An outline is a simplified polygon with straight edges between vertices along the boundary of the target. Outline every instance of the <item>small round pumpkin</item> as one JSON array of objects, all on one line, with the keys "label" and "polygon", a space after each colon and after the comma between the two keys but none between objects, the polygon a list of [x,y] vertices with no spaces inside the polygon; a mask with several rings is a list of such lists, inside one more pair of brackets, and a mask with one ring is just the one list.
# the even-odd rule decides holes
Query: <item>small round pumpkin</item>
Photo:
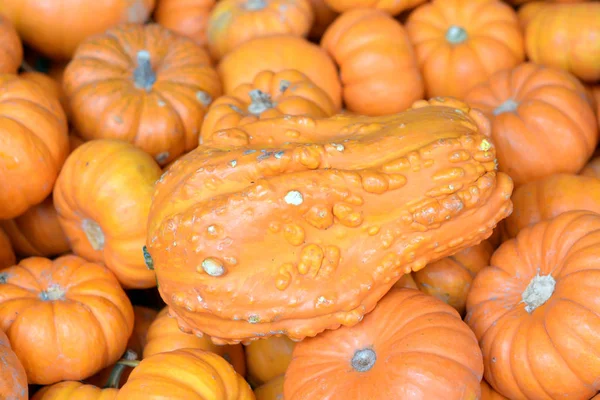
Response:
[{"label": "small round pumpkin", "polygon": [[0,365],[2,366],[0,369],[0,398],[7,400],[28,400],[28,386],[26,373],[19,359],[12,349],[9,340],[4,331],[0,329]]},{"label": "small round pumpkin", "polygon": [[257,400],[283,400],[283,393],[284,375],[280,375],[258,387],[253,391]]},{"label": "small round pumpkin", "polygon": [[453,308],[433,297],[412,289],[394,289],[388,292],[371,313],[367,314],[361,322],[353,327],[343,327],[299,342],[294,349],[293,358],[285,375],[284,396],[286,400],[313,399],[348,400],[409,399],[477,399],[480,394],[480,383],[483,373],[482,355],[474,335]]},{"label": "small round pumpkin", "polygon": [[[0,11],[0,74],[9,73],[13,74],[16,73],[20,66],[23,58],[23,47],[19,36],[10,20],[3,16]],[[0,6],[1,11],[2,6]]]},{"label": "small round pumpkin", "polygon": [[217,0],[157,0],[157,4],[154,13],[154,21],[159,24],[181,35],[188,37],[201,46],[205,46],[207,42],[206,36],[207,24],[210,13]]},{"label": "small round pumpkin", "polygon": [[146,266],[143,250],[145,239],[148,214],[155,183],[163,172],[151,156],[129,143],[118,140],[103,139],[86,142],[73,151],[64,166],[56,183],[53,195],[59,221],[69,241],[74,253],[94,262],[101,262],[113,271],[123,286],[127,288],[148,288],[156,285],[155,273]]},{"label": "small round pumpkin", "polygon": [[154,157],[162,166],[197,146],[200,129],[205,112],[212,100],[221,94],[220,82],[205,50],[190,39],[180,36],[157,24],[143,25],[131,25],[120,26],[88,39],[80,45],[64,73],[64,88],[72,114],[72,122],[79,135],[86,140],[106,138],[119,139],[133,143]]},{"label": "small round pumpkin", "polygon": [[12,266],[16,264],[16,256],[14,251],[12,247],[12,244],[9,237],[0,225],[0,270],[4,269],[4,268]]},{"label": "small round pumpkin", "polygon": [[314,21],[314,12],[310,0],[219,0],[211,12],[207,25],[207,39],[209,51],[214,59],[219,60],[226,54],[243,43],[255,38],[281,34],[287,34],[302,37],[306,37]]},{"label": "small round pumpkin", "polygon": [[65,380],[77,380],[86,378],[118,360],[125,350],[128,338],[133,330],[134,317],[131,303],[115,277],[108,269],[101,265],[90,263],[80,257],[69,255],[52,260],[39,257],[27,258],[15,266],[0,271],[0,329],[6,332],[11,342],[13,349],[23,364],[29,383],[46,385]]},{"label": "small round pumpkin", "polygon": [[2,185],[0,192],[0,220],[14,218],[23,213],[30,207],[43,201],[51,192],[56,178],[69,152],[66,117],[57,98],[48,93],[43,87],[12,74],[0,74],[0,156],[0,181]]},{"label": "small round pumpkin", "polygon": [[245,347],[246,361],[248,372],[248,381],[255,386],[259,386],[268,382],[285,373],[292,358],[292,353],[296,343],[284,336],[274,336],[263,340],[258,340],[251,343]]},{"label": "small round pumpkin", "polygon": [[495,72],[515,67],[525,59],[523,35],[515,11],[499,0],[434,0],[419,7],[410,14],[407,21],[406,28],[416,51],[417,56],[424,78],[427,97],[442,96],[451,96],[462,98],[474,86],[485,81]]},{"label": "small round pumpkin", "polygon": [[326,3],[333,9],[339,12],[345,12],[357,9],[363,9],[368,8],[381,10],[391,15],[397,15],[406,10],[411,9],[425,2],[427,0],[379,0],[375,1],[359,0],[326,0]]},{"label": "small round pumpkin", "polygon": [[[513,69],[501,71],[495,74],[486,82],[472,89],[464,99],[474,108],[482,110],[492,121],[492,138],[496,146],[499,169],[509,174],[518,186],[559,172],[576,173],[581,169],[593,153],[598,141],[597,122],[583,86],[576,78],[567,72],[530,63],[525,63]],[[548,157],[549,154],[560,154],[560,157]]]}]

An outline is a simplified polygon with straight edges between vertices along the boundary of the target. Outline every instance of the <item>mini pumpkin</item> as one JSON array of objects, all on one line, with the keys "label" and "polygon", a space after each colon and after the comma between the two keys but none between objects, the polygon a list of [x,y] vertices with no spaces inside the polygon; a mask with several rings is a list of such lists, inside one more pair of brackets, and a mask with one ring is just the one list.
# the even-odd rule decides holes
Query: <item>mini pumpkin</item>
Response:
[{"label": "mini pumpkin", "polygon": [[284,375],[281,375],[256,388],[254,392],[256,400],[283,400],[283,393]]},{"label": "mini pumpkin", "polygon": [[326,119],[292,116],[268,119],[221,131],[209,142],[184,156],[171,166],[156,187],[149,218],[147,244],[163,298],[184,331],[208,334],[215,343],[243,343],[274,335],[285,335],[296,341],[323,331],[356,324],[402,275],[488,238],[497,222],[511,212],[512,183],[507,175],[496,172],[494,147],[489,140],[489,123],[483,115],[457,100],[439,99],[419,102],[403,113],[381,117],[338,115]]},{"label": "mini pumpkin", "polygon": [[149,209],[155,182],[160,178],[162,171],[151,156],[129,143],[118,140],[91,140],[81,145],[70,155],[57,180],[53,195],[60,225],[69,241],[74,253],[94,262],[104,263],[116,276],[125,288],[148,288],[156,285],[155,273],[146,266],[143,250]]},{"label": "mini pumpkin", "polygon": [[281,117],[285,115],[305,115],[318,118],[333,116],[337,110],[327,93],[313,83],[307,76],[296,70],[285,70],[277,73],[270,71],[261,71],[256,75],[251,83],[239,85],[230,95],[220,96],[210,107],[203,122],[200,143],[204,140],[211,140],[213,134],[218,131],[253,122],[259,119]]},{"label": "mini pumpkin", "polygon": [[[557,173],[576,173],[582,168],[593,153],[598,141],[596,117],[587,99],[583,85],[572,75],[563,71],[530,63],[526,63],[512,69],[501,71],[492,76],[489,81],[474,88],[464,98],[472,107],[482,110],[492,121],[492,138],[497,148],[499,169],[509,174],[515,182],[516,186]],[[560,157],[548,157],[548,154],[560,154]]]},{"label": "mini pumpkin", "polygon": [[207,24],[210,13],[216,2],[215,0],[158,0],[154,14],[154,20],[159,24],[179,34],[190,38],[200,46],[205,46],[207,42],[206,36]]},{"label": "mini pumpkin", "polygon": [[0,270],[13,265],[16,264],[16,257],[9,237],[2,228],[0,225]]},{"label": "mini pumpkin", "polygon": [[320,44],[327,51],[340,67],[340,75],[343,88],[343,97],[347,110],[364,115],[385,115],[403,111],[411,106],[413,102],[424,97],[424,85],[414,52],[406,32],[400,23],[382,11],[370,9],[359,9],[346,12],[335,20],[325,33]]},{"label": "mini pumpkin", "polygon": [[28,386],[26,373],[19,359],[12,349],[9,340],[4,331],[0,329],[0,365],[3,365],[0,369],[0,398],[7,400],[28,400]]},{"label": "mini pumpkin", "polygon": [[411,9],[425,2],[427,0],[379,0],[375,1],[357,0],[326,0],[326,2],[330,7],[339,12],[345,12],[357,9],[366,9],[364,8],[378,9],[392,15],[397,15],[406,10]]},{"label": "mini pumpkin", "polygon": [[525,57],[523,37],[515,11],[506,4],[498,0],[434,0],[419,7],[409,15],[406,26],[410,38],[414,46],[423,75],[427,96],[452,96],[461,98],[474,86],[485,81],[495,72],[514,67],[523,61]]},{"label": "mini pumpkin", "polygon": [[433,297],[412,289],[395,289],[390,291],[360,323],[352,327],[343,327],[300,342],[295,347],[292,361],[285,375],[284,396],[286,400],[312,399],[385,400],[394,398],[403,399],[475,399],[480,397],[480,383],[483,373],[482,355],[474,335],[453,308]]},{"label": "mini pumpkin", "polygon": [[13,74],[16,73],[20,66],[23,58],[23,47],[19,36],[10,20],[3,16],[0,11],[0,74],[9,73]]},{"label": "mini pumpkin", "polygon": [[208,106],[221,92],[220,82],[206,51],[190,39],[180,36],[157,24],[143,25],[130,24],[114,28],[101,35],[91,37],[80,45],[64,73],[63,84],[72,114],[72,122],[76,131],[85,140],[108,138],[119,139],[133,143],[154,157],[163,166],[197,145],[202,120]]},{"label": "mini pumpkin", "polygon": [[489,267],[482,269],[474,280],[472,289],[468,296],[466,321],[477,336],[484,358],[485,378],[498,392],[511,399],[548,399],[561,398],[588,399],[600,390],[600,357],[596,351],[600,326],[600,264],[598,256],[600,249],[600,215],[586,211],[571,211],[522,229],[516,238],[503,243],[493,256]]},{"label": "mini pumpkin", "polygon": [[86,378],[118,360],[125,350],[127,340],[133,329],[134,316],[131,304],[114,275],[103,266],[88,262],[80,257],[69,255],[52,260],[39,257],[26,258],[17,265],[0,271],[0,329],[7,333],[15,353],[23,363],[29,383],[46,385],[65,380],[77,380]]},{"label": "mini pumpkin", "polygon": [[284,336],[274,336],[263,340],[254,341],[245,347],[246,363],[248,371],[248,381],[255,386],[259,386],[271,381],[284,374],[287,369],[292,358],[292,352],[296,343]]}]

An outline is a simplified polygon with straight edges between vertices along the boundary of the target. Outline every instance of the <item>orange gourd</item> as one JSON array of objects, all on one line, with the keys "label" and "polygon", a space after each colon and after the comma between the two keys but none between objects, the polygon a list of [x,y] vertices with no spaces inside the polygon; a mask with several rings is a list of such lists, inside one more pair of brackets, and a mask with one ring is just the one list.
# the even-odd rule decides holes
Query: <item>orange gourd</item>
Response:
[{"label": "orange gourd", "polygon": [[67,160],[56,183],[53,196],[60,224],[69,241],[74,253],[94,262],[104,263],[116,276],[125,288],[148,288],[156,285],[155,274],[145,264],[143,249],[145,239],[148,213],[155,182],[160,178],[162,171],[150,155],[124,141],[104,139],[86,142],[73,151]]},{"label": "orange gourd", "polygon": [[112,273],[101,265],[90,263],[79,257],[70,255],[51,260],[38,257],[27,258],[15,266],[0,271],[0,329],[7,333],[15,353],[23,364],[30,384],[50,384],[65,380],[77,380],[86,378],[118,360],[125,350],[128,338],[133,330],[134,317],[132,307],[125,293]]},{"label": "orange gourd", "polygon": [[402,12],[413,8],[425,2],[427,0],[379,0],[375,1],[357,0],[326,0],[326,3],[333,9],[339,12],[345,12],[357,9],[366,9],[364,8],[378,9],[395,16]]},{"label": "orange gourd", "polygon": [[239,85],[230,95],[220,96],[210,107],[203,122],[201,133],[200,144],[205,139],[210,140],[213,134],[218,131],[257,121],[258,119],[282,117],[286,115],[305,115],[318,118],[333,116],[337,110],[328,95],[303,74],[295,70],[285,70],[277,73],[270,71],[261,71],[256,75],[251,83]]},{"label": "orange gourd", "polygon": [[206,33],[208,20],[210,13],[216,2],[215,0],[157,0],[157,4],[154,13],[154,20],[159,24],[179,34],[190,38],[199,45],[204,46],[207,44]]},{"label": "orange gourd", "polygon": [[314,15],[314,22],[309,32],[308,37],[316,41],[320,40],[323,34],[328,27],[335,19],[339,14],[335,11],[327,4],[325,0],[310,0],[312,7]]},{"label": "orange gourd", "polygon": [[115,400],[119,389],[113,388],[103,388],[77,381],[65,381],[41,388],[30,400]]},{"label": "orange gourd", "polygon": [[482,357],[475,336],[453,308],[433,297],[412,289],[392,289],[360,323],[352,327],[343,327],[300,342],[295,347],[292,360],[285,376],[283,397],[287,400],[314,399],[345,400],[432,399],[478,399],[480,394],[480,383],[483,373]]},{"label": "orange gourd", "polygon": [[59,101],[39,85],[10,74],[0,74],[0,144],[0,180],[2,187],[0,194],[0,220],[14,218],[23,213],[32,206],[41,202],[51,193],[55,180],[68,153],[67,122]]},{"label": "orange gourd", "polygon": [[490,266],[481,270],[475,279],[467,303],[467,322],[477,337],[482,350],[485,368],[485,379],[501,394],[512,399],[555,399],[559,398],[588,399],[600,390],[600,357],[596,351],[600,326],[600,266],[597,255],[600,250],[600,215],[586,211],[571,211],[521,230],[517,237],[504,243],[493,255]]},{"label": "orange gourd", "polygon": [[0,398],[7,400],[28,400],[28,395],[27,376],[21,362],[12,349],[8,338],[4,332],[0,329],[0,365],[3,365],[0,369]]},{"label": "orange gourd", "polygon": [[0,270],[11,266],[16,263],[16,258],[10,239],[0,225]]},{"label": "orange gourd", "polygon": [[[583,167],[593,152],[598,141],[597,124],[593,111],[587,99],[584,88],[578,80],[567,72],[530,63],[525,63],[513,69],[501,71],[492,76],[489,81],[474,88],[465,96],[465,101],[475,108],[482,110],[492,121],[492,137],[497,148],[499,169],[509,174],[515,182],[516,186],[562,172],[576,173]],[[560,154],[560,157],[548,157],[549,154]]]},{"label": "orange gourd", "polygon": [[497,222],[510,213],[512,183],[506,174],[496,172],[494,148],[488,137],[489,121],[463,103],[449,98],[417,102],[407,112],[383,117],[340,115],[324,119],[291,116],[262,120],[220,132],[214,139],[179,159],[157,184],[148,223],[147,247],[159,282],[159,292],[184,330],[208,334],[215,343],[238,343],[283,334],[296,341],[342,325],[352,326],[368,313],[401,275],[480,242],[490,235]]},{"label": "orange gourd", "polygon": [[219,60],[226,54],[243,43],[255,38],[281,34],[287,34],[300,37],[306,37],[314,21],[314,12],[310,0],[219,0],[211,11],[207,25],[207,39],[209,51],[214,59]]},{"label": "orange gourd", "polygon": [[0,11],[0,74],[9,73],[16,73],[20,66],[23,58],[23,47],[19,36],[10,20],[4,17]]},{"label": "orange gourd", "polygon": [[245,347],[246,363],[248,371],[248,381],[255,386],[259,386],[264,384],[273,380],[278,376],[283,375],[287,369],[292,358],[292,352],[296,343],[284,336],[274,336],[263,340],[254,341]]},{"label": "orange gourd", "polygon": [[283,400],[283,393],[284,375],[281,375],[260,386],[255,389],[254,392],[256,400]]},{"label": "orange gourd", "polygon": [[427,96],[452,96],[461,98],[474,86],[485,81],[495,72],[514,67],[523,61],[525,56],[523,37],[515,11],[499,0],[434,0],[419,7],[409,15],[406,26],[410,38],[414,46],[423,75]]},{"label": "orange gourd", "polygon": [[108,138],[119,139],[133,143],[154,157],[160,165],[165,165],[182,154],[196,147],[202,120],[209,104],[221,94],[221,87],[216,71],[212,68],[207,52],[190,39],[180,36],[157,24],[143,25],[131,25],[118,26],[101,35],[89,38],[80,45],[64,73],[63,84],[72,114],[72,123],[79,135],[86,140]]},{"label": "orange gourd", "polygon": [[424,94],[424,84],[411,43],[406,32],[400,23],[382,11],[370,9],[350,10],[337,18],[324,34],[321,45],[339,65],[345,106],[349,111],[365,115],[384,115],[400,112],[410,107],[414,101],[422,99]]},{"label": "orange gourd", "polygon": [[505,397],[499,393],[494,390],[485,380],[481,380],[481,396],[480,400],[510,400]]}]

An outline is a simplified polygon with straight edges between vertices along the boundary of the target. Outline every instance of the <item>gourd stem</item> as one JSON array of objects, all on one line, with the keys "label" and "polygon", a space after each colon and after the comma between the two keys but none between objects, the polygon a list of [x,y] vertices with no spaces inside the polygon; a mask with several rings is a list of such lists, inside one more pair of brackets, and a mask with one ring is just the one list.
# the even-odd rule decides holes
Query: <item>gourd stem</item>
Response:
[{"label": "gourd stem", "polygon": [[247,0],[245,7],[248,10],[252,11],[256,11],[261,10],[267,7],[267,4],[265,0]]},{"label": "gourd stem", "polygon": [[252,102],[248,107],[248,111],[252,114],[257,116],[269,109],[274,107],[274,105],[269,94],[263,92],[257,89],[249,91],[249,96]]},{"label": "gourd stem", "polygon": [[459,26],[453,25],[448,28],[448,29],[445,36],[446,40],[450,43],[455,44],[459,44],[467,40],[468,36],[468,35],[465,29]]},{"label": "gourd stem", "polygon": [[[121,361],[130,361],[139,363],[139,361],[135,361],[137,358],[137,354],[133,350],[127,349],[125,354],[123,360],[116,363],[110,374],[104,389],[111,388],[118,389],[123,372],[128,365],[121,363]],[[134,367],[138,365],[132,366]]]},{"label": "gourd stem", "polygon": [[134,80],[136,87],[146,90],[150,90],[156,81],[156,75],[152,69],[150,53],[146,50],[140,50],[137,54],[137,66],[133,74]]},{"label": "gourd stem", "polygon": [[139,360],[119,360],[116,364],[130,367],[134,368],[138,366],[140,362]]},{"label": "gourd stem", "polygon": [[532,313],[536,309],[546,303],[550,298],[554,292],[556,284],[556,280],[550,274],[548,275],[540,276],[539,269],[537,273],[532,279],[527,287],[522,294],[522,303],[525,303],[525,309],[528,313]]},{"label": "gourd stem", "polygon": [[367,348],[359,350],[355,352],[351,361],[351,365],[356,371],[361,372],[366,372],[370,370],[374,365],[376,361],[377,356],[374,350],[370,348]]}]

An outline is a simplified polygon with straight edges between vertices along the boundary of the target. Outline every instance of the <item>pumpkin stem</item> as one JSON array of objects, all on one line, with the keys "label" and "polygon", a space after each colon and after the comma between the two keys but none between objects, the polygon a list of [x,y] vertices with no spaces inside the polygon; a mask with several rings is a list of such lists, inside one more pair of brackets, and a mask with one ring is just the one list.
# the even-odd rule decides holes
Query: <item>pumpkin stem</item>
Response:
[{"label": "pumpkin stem", "polygon": [[145,244],[142,249],[143,251],[144,260],[147,268],[150,270],[154,270],[154,265],[152,257],[148,251],[147,247]]},{"label": "pumpkin stem", "polygon": [[135,85],[138,88],[146,90],[150,90],[156,81],[156,76],[152,68],[150,54],[147,50],[142,50],[137,52],[137,66],[133,74]]},{"label": "pumpkin stem", "polygon": [[[113,368],[110,374],[104,389],[113,388],[118,389],[120,383],[121,377],[127,365],[121,364],[118,361]],[[133,361],[137,359],[137,353],[132,350],[128,349],[127,350],[122,360]]]},{"label": "pumpkin stem", "polygon": [[281,80],[280,83],[279,88],[282,93],[286,91],[291,85],[291,82],[287,80]]},{"label": "pumpkin stem", "polygon": [[39,293],[39,298],[43,301],[51,301],[64,300],[66,292],[62,287],[57,284],[52,284],[45,290]]},{"label": "pumpkin stem", "polygon": [[555,279],[550,275],[540,276],[538,271],[522,294],[522,302],[526,304],[525,309],[528,313],[532,313],[537,308],[547,302],[552,295],[555,289],[556,283]]},{"label": "pumpkin stem", "polygon": [[366,372],[370,370],[374,365],[376,361],[377,357],[375,351],[370,348],[364,348],[366,349],[357,350],[354,355],[351,361],[351,364],[354,369],[359,372]]},{"label": "pumpkin stem", "polygon": [[453,25],[448,28],[445,37],[448,42],[452,44],[460,44],[468,39],[468,35],[465,29],[459,26]]},{"label": "pumpkin stem", "polygon": [[493,115],[499,115],[506,112],[514,112],[518,109],[519,103],[512,99],[508,99],[496,108],[493,111]]},{"label": "pumpkin stem", "polygon": [[270,95],[261,91],[257,89],[249,91],[249,95],[252,101],[248,107],[248,111],[252,114],[259,115],[269,109],[274,107],[274,104],[272,103]]},{"label": "pumpkin stem", "polygon": [[98,251],[103,250],[105,243],[105,237],[103,232],[100,226],[95,221],[88,219],[82,220],[82,228],[90,244],[94,250]]},{"label": "pumpkin stem", "polygon": [[258,11],[263,9],[267,7],[267,2],[264,0],[247,0],[245,7],[247,10],[254,11]]}]

